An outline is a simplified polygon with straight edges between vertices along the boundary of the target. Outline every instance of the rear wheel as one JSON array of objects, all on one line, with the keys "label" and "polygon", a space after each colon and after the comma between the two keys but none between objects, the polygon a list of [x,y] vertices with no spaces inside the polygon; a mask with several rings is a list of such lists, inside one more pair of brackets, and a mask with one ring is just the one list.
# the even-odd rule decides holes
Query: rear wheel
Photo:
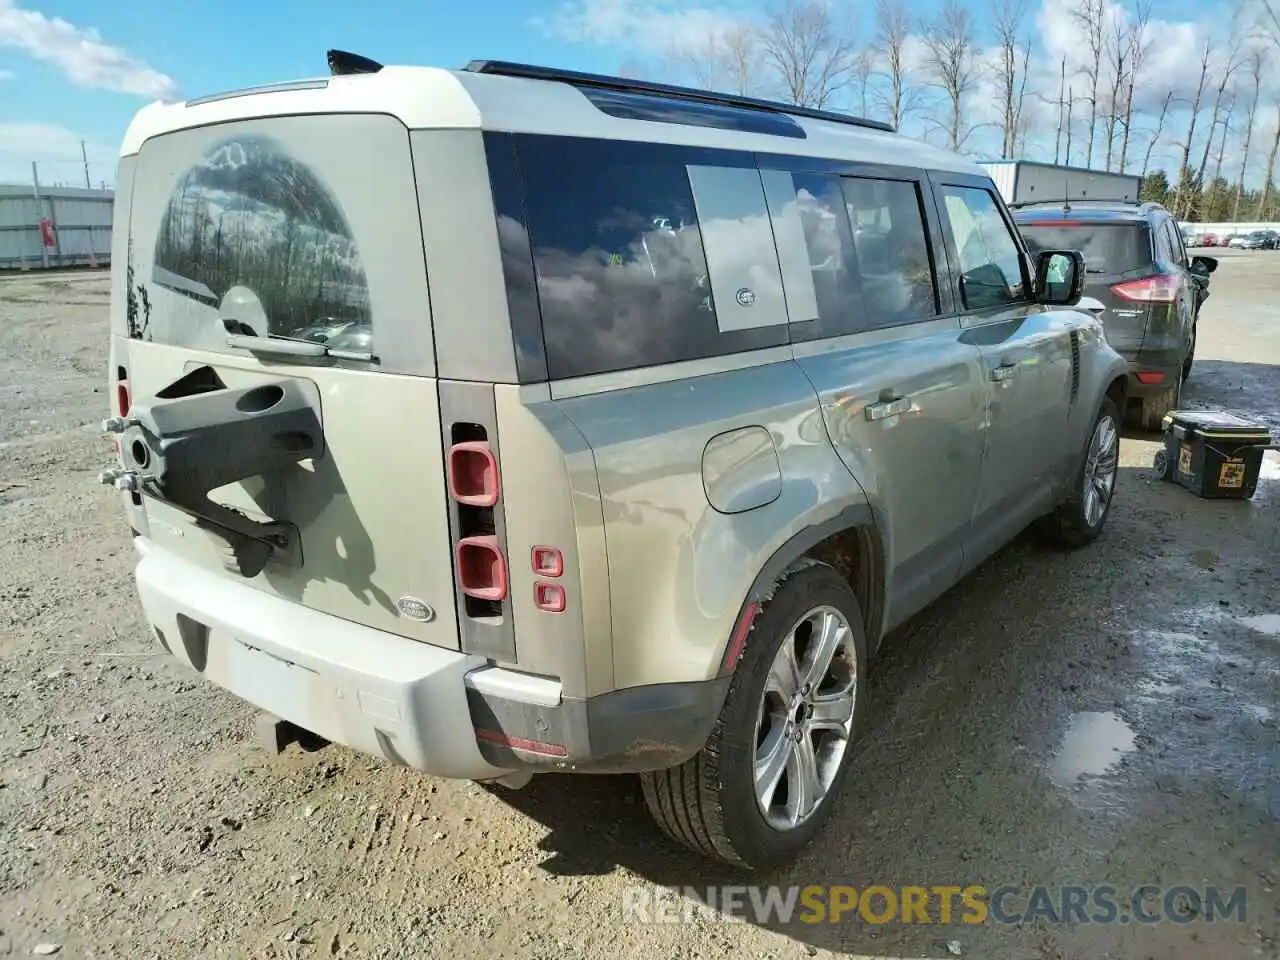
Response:
[{"label": "rear wheel", "polygon": [[1093,541],[1101,533],[1110,510],[1117,477],[1120,441],[1120,415],[1114,401],[1107,397],[1102,401],[1084,452],[1083,460],[1071,493],[1043,523],[1043,529],[1056,543],[1071,548],[1082,547]]},{"label": "rear wheel", "polygon": [[1178,408],[1181,398],[1181,385],[1182,379],[1180,376],[1172,387],[1159,394],[1141,399],[1141,427],[1147,431],[1157,432],[1161,430],[1164,416],[1171,411]]},{"label": "rear wheel", "polygon": [[784,579],[754,625],[713,732],[701,752],[680,767],[640,775],[646,803],[662,831],[693,851],[738,867],[757,869],[789,861],[813,840],[829,816],[844,779],[864,705],[866,643],[858,601],[847,581],[829,566],[814,563]]}]

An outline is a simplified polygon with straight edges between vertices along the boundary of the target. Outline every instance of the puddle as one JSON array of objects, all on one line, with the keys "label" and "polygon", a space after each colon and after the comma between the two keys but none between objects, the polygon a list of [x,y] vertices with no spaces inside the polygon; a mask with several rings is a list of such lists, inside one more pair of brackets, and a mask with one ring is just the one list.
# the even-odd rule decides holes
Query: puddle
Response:
[{"label": "puddle", "polygon": [[1258,616],[1238,618],[1240,622],[1246,626],[1258,632],[1280,637],[1280,614],[1266,614]]},{"label": "puddle", "polygon": [[1134,733],[1127,723],[1112,711],[1102,712],[1082,712],[1073,716],[1051,767],[1052,778],[1065,785],[1073,784],[1081,778],[1106,773],[1124,754],[1133,750],[1135,745]]}]

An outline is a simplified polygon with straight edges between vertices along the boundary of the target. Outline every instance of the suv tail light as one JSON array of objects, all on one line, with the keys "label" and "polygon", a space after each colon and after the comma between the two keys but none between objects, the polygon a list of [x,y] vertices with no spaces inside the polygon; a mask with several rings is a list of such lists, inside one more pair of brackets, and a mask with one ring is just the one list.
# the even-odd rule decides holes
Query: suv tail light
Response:
[{"label": "suv tail light", "polygon": [[1113,285],[1112,292],[1126,300],[1151,303],[1172,303],[1176,298],[1179,286],[1179,277],[1161,274],[1155,276]]},{"label": "suv tail light", "polygon": [[468,441],[454,444],[448,454],[448,475],[450,492],[456,501],[469,506],[482,507],[494,507],[498,501],[500,486],[497,461],[487,441]]},{"label": "suv tail light", "polygon": [[131,406],[131,400],[129,388],[127,371],[122,365],[116,368],[116,400],[118,408],[118,415],[123,417],[127,415]]},{"label": "suv tail light", "polygon": [[500,602],[506,598],[508,590],[507,570],[504,556],[495,536],[490,535],[464,538],[458,542],[456,549],[456,564],[461,587],[465,595],[480,600]]}]

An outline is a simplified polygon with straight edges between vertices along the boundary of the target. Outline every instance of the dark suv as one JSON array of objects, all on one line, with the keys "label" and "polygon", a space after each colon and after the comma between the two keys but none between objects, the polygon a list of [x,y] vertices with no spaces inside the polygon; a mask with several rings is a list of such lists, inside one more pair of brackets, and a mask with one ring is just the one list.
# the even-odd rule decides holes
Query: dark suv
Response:
[{"label": "dark suv", "polygon": [[1145,429],[1157,429],[1165,413],[1179,405],[1182,384],[1190,374],[1194,357],[1198,311],[1208,295],[1209,275],[1218,267],[1216,258],[1188,255],[1176,220],[1161,204],[1115,201],[1030,202],[1013,208],[1014,220],[1031,251],[1069,249],[1083,253],[1087,272],[1084,295],[1095,298],[1107,308],[1102,318],[1109,344],[1129,362],[1129,398]]}]

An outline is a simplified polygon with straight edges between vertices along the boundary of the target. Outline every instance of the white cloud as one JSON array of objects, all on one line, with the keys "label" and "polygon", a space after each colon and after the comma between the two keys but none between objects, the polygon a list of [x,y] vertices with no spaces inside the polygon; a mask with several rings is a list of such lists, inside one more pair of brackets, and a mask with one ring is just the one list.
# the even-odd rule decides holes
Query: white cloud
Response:
[{"label": "white cloud", "polygon": [[105,42],[95,29],[78,27],[58,17],[49,17],[37,11],[19,7],[11,0],[0,0],[0,45],[21,49],[36,59],[55,64],[73,83],[84,87],[99,88],[151,98],[171,99],[177,96],[177,86],[173,80],[120,48]]},{"label": "white cloud", "polygon": [[61,125],[37,123],[0,123],[0,183],[30,183],[32,178],[31,162],[37,162],[42,185],[64,184],[70,186],[84,186],[84,163],[81,153],[81,141],[85,140],[85,153],[88,159],[91,184],[96,188],[104,181],[110,186],[114,182],[118,151],[116,147],[85,137]]},{"label": "white cloud", "polygon": [[667,53],[698,49],[749,17],[741,9],[693,5],[667,0],[564,0],[550,18],[534,18],[531,23],[548,35],[560,39],[609,46]]}]

